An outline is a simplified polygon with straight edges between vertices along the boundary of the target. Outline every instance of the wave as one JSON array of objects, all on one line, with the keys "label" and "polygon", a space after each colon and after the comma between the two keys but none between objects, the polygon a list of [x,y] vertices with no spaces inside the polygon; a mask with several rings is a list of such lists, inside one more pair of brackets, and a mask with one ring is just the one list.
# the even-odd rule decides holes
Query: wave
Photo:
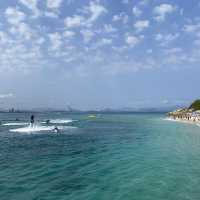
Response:
[{"label": "wave", "polygon": [[[11,129],[8,131],[13,132],[28,133],[38,132],[45,131],[54,131],[55,127],[56,126],[35,126],[31,127],[33,126],[27,126],[29,127],[25,127],[16,129]],[[59,126],[58,129],[60,130],[73,129],[77,127],[68,126],[66,127]]]},{"label": "wave", "polygon": [[32,126],[34,127],[30,126],[25,127],[21,128],[13,129],[8,130],[11,132],[35,132],[46,131],[50,131],[54,129],[54,126],[46,126],[48,127],[42,126]]},{"label": "wave", "polygon": [[30,123],[21,122],[17,122],[19,123],[16,122],[14,123],[5,123],[1,125],[4,126],[19,126],[28,125]]},{"label": "wave", "polygon": [[188,124],[192,124],[195,125],[200,126],[200,123],[195,121],[191,121],[178,119],[168,118],[164,118],[163,120],[175,122]]},{"label": "wave", "polygon": [[[52,119],[52,121],[51,119],[49,123],[54,124],[67,124],[75,121],[77,120],[67,119]],[[46,125],[46,122],[42,122],[43,125],[45,123]]]},{"label": "wave", "polygon": [[170,121],[178,121],[176,120],[171,118],[165,117],[167,118],[163,118],[163,120]]}]

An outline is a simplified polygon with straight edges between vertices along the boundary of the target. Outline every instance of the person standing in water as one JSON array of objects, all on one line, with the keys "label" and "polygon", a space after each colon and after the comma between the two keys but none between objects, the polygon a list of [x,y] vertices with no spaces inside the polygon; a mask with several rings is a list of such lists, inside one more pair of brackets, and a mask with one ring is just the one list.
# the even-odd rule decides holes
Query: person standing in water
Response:
[{"label": "person standing in water", "polygon": [[32,128],[34,124],[34,115],[31,115],[31,117],[30,121]]},{"label": "person standing in water", "polygon": [[56,125],[54,128],[54,132],[59,133],[60,131]]}]

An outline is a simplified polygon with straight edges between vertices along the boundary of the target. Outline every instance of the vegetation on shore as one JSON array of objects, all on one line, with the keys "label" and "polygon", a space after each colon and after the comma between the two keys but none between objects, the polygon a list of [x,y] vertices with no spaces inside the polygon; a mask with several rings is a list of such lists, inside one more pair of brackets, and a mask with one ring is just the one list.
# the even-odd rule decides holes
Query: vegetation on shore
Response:
[{"label": "vegetation on shore", "polygon": [[190,106],[189,109],[193,109],[194,111],[199,110],[200,110],[200,99],[197,99],[199,100],[195,100]]}]

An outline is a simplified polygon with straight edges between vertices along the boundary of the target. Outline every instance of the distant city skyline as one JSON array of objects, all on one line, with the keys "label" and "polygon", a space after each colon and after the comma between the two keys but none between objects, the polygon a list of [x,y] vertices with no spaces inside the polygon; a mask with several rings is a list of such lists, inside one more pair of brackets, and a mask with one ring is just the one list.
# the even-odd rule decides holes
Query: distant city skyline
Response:
[{"label": "distant city skyline", "polygon": [[66,108],[70,106],[79,109],[94,109],[130,107],[134,108],[151,107],[161,107],[179,105],[188,105],[195,99],[200,97],[199,85],[200,79],[200,0],[183,1],[173,0],[93,0],[8,0],[0,2],[0,108],[8,108],[13,107],[21,109],[46,107],[47,108]]}]

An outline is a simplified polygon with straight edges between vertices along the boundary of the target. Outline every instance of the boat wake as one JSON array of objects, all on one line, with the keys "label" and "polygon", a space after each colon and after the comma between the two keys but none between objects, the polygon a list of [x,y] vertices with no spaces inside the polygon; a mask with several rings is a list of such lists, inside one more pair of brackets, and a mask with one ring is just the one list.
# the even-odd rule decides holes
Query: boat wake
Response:
[{"label": "boat wake", "polygon": [[38,125],[34,126],[29,125],[29,126],[21,128],[14,129],[10,129],[10,132],[19,132],[23,133],[24,131],[24,133],[28,132],[26,133],[31,132],[35,132],[46,131],[50,131],[54,129],[54,126],[46,126],[48,127],[42,126],[36,126]]},{"label": "boat wake", "polygon": [[1,125],[3,126],[21,126],[28,125],[30,123],[20,122],[17,122],[13,123],[7,123]]},{"label": "boat wake", "polygon": [[[37,125],[33,126],[29,125],[29,126],[21,128],[13,129],[8,130],[11,132],[27,133],[40,132],[50,131],[54,131],[55,127],[56,126],[39,126]],[[77,128],[75,127],[69,126],[63,127],[65,126],[63,126],[56,127],[60,130],[64,130]]]},{"label": "boat wake", "polygon": [[[77,120],[67,119],[52,119],[52,121],[51,119],[49,123],[54,124],[67,124],[75,121]],[[42,122],[42,124],[46,124],[46,122]]]}]

